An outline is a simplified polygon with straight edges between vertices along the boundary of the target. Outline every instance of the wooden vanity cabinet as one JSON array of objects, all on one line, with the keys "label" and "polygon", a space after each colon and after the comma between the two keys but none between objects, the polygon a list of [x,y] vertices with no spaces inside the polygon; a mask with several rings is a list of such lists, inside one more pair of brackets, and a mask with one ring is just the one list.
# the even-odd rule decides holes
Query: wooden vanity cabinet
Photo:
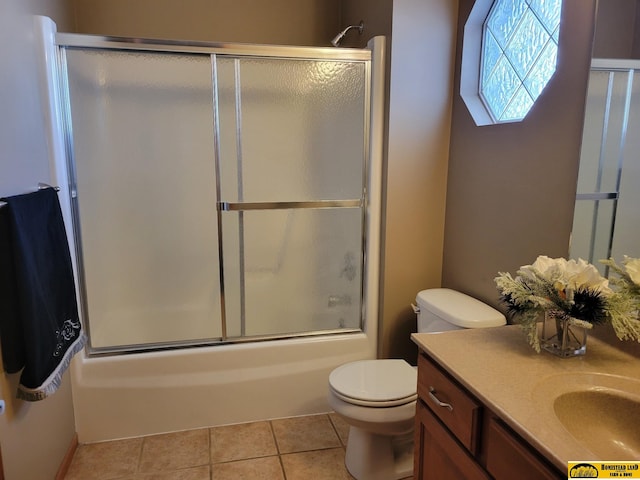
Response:
[{"label": "wooden vanity cabinet", "polygon": [[418,362],[418,397],[416,415],[414,467],[414,479],[421,480],[462,479],[467,480],[513,480],[541,480],[566,478],[564,474],[554,468],[523,440],[445,371],[421,351]]}]

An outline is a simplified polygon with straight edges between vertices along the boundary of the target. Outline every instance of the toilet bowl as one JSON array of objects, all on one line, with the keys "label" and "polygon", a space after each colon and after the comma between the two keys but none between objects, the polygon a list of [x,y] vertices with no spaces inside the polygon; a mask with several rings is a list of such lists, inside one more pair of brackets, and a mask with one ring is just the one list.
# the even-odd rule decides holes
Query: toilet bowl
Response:
[{"label": "toilet bowl", "polygon": [[393,359],[363,360],[342,365],[331,372],[329,380],[329,403],[332,409],[350,425],[345,461],[348,471],[357,479],[398,479],[411,476],[413,468],[412,438],[417,395],[416,391],[417,377],[416,369],[403,360]]},{"label": "toilet bowl", "polygon": [[[355,361],[338,367],[330,373],[328,400],[330,406],[350,427],[345,459],[347,470],[358,480],[395,480],[413,476],[413,437],[417,392],[417,369],[399,358]],[[505,316],[491,307],[471,297],[451,289],[431,289],[422,291],[416,296],[418,332],[428,332],[432,333],[467,328],[483,328],[505,325]]]}]

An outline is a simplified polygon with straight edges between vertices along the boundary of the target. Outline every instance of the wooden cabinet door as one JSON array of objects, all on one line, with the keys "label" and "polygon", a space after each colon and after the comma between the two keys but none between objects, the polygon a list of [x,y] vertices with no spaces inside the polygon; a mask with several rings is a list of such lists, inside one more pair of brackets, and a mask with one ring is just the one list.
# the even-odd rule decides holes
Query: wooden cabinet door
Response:
[{"label": "wooden cabinet door", "polygon": [[489,429],[487,441],[487,469],[496,480],[510,480],[516,478],[520,480],[556,480],[565,478],[563,474],[554,470],[537,457],[530,447],[526,445],[495,418],[491,418],[489,422]]},{"label": "wooden cabinet door", "polygon": [[490,480],[490,476],[478,465],[464,447],[460,445],[427,407],[426,408],[419,399],[417,403],[415,438],[414,479],[419,480],[433,480],[454,479],[477,480]]}]

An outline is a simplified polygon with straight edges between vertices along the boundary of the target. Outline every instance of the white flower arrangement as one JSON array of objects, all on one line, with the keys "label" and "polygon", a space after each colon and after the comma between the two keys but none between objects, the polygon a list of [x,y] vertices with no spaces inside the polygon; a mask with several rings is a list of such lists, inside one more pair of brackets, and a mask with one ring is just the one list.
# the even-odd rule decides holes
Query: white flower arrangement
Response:
[{"label": "white flower arrangement", "polygon": [[625,292],[632,296],[636,301],[640,301],[640,258],[632,258],[625,255],[621,266],[618,265],[613,258],[611,258],[600,262],[608,266],[617,274],[619,278],[613,278],[612,283],[619,287],[620,292]]},{"label": "white flower arrangement", "polygon": [[530,344],[537,352],[541,351],[537,324],[547,312],[574,325],[589,329],[596,324],[610,323],[619,338],[640,341],[640,321],[638,317],[638,308],[640,304],[640,259],[631,259],[626,256],[622,267],[615,264],[612,259],[603,262],[611,267],[621,277],[612,282],[618,289],[614,291],[609,285],[609,281],[600,274],[596,267],[582,259],[572,260],[539,256],[533,264],[520,267],[515,278],[508,273],[500,272],[495,282],[501,294],[501,300],[507,307],[509,316],[518,316],[522,327]]}]

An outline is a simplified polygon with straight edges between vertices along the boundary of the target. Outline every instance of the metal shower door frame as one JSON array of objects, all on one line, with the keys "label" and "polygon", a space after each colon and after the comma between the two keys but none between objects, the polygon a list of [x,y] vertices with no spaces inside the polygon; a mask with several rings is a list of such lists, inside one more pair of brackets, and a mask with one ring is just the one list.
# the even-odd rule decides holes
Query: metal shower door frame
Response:
[{"label": "metal shower door frame", "polygon": [[[603,122],[601,134],[602,142],[600,146],[598,158],[598,165],[596,177],[595,192],[576,193],[576,202],[584,201],[593,202],[593,208],[588,256],[587,260],[591,262],[597,261],[595,249],[597,241],[597,227],[599,219],[601,202],[612,202],[611,218],[608,227],[608,240],[605,258],[609,258],[612,254],[616,220],[621,185],[625,146],[631,106],[631,100],[633,89],[635,74],[640,71],[640,64],[637,60],[619,59],[593,59],[589,75],[596,73],[607,74],[607,86],[604,98]],[[624,101],[620,135],[618,139],[616,162],[616,176],[613,189],[602,191],[602,185],[606,160],[605,149],[605,143],[608,136],[611,106],[613,99],[613,89],[616,76],[623,77],[621,83],[625,84]],[[609,267],[605,267],[605,274],[608,274]]]},{"label": "metal shower door frame", "polygon": [[[226,343],[237,343],[338,333],[362,332],[364,328],[364,295],[368,248],[367,236],[368,182],[371,157],[370,151],[372,86],[372,50],[360,49],[239,44],[203,42],[188,42],[62,33],[57,33],[54,40],[58,49],[58,63],[61,74],[60,83],[66,152],[74,235],[76,239],[76,253],[81,300],[80,304],[87,331],[91,339],[88,317],[88,308],[77,190],[72,127],[66,58],[66,49],[89,49],[113,51],[132,51],[207,55],[211,58],[214,99],[214,144],[212,155],[216,172],[216,206],[217,216],[221,319],[222,336],[218,338],[107,347],[87,347],[89,354],[96,355],[134,352]],[[362,62],[365,66],[363,154],[364,158],[362,198],[356,199],[308,201],[300,202],[226,202],[221,200],[218,108],[216,94],[216,57],[293,59],[308,60],[328,60]],[[258,210],[338,208],[348,208],[361,207],[363,228],[361,255],[362,264],[360,329],[341,329],[246,337],[228,337],[226,317],[222,230],[222,215],[226,212],[236,211],[241,216],[244,211]],[[245,319],[243,314],[241,326],[243,336]],[[241,295],[245,296],[243,283]]]}]

